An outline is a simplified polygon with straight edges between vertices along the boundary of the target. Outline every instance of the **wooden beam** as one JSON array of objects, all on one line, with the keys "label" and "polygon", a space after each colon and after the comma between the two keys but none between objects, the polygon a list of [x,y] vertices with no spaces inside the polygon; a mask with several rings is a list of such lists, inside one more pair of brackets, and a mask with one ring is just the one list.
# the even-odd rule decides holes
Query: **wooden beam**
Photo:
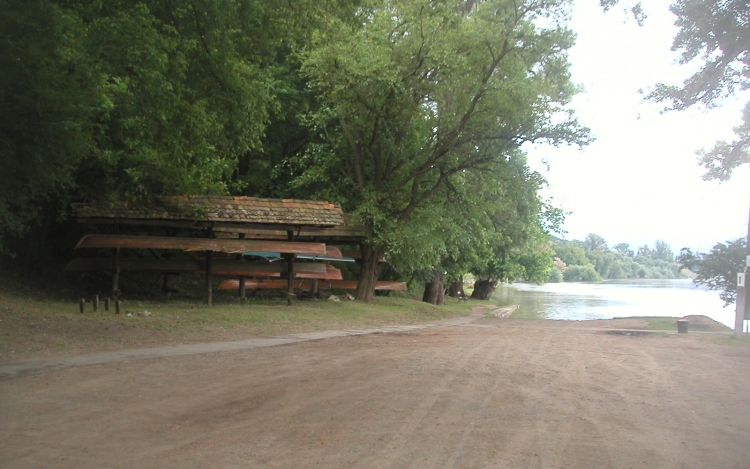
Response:
[{"label": "wooden beam", "polygon": [[205,253],[205,274],[206,296],[206,303],[208,306],[212,306],[212,275],[213,251],[207,250]]},{"label": "wooden beam", "polygon": [[[162,272],[173,273],[205,273],[205,265],[203,261],[186,259],[182,260],[174,259],[161,260],[157,259],[119,259],[120,271]],[[271,263],[266,261],[250,262],[228,259],[213,260],[213,275],[278,276],[287,272],[287,264],[280,262]],[[65,272],[102,271],[112,270],[112,260],[101,258],[79,258],[70,261],[64,270]],[[324,275],[326,271],[326,265],[322,263],[295,262],[295,272],[309,274],[317,274]]]},{"label": "wooden beam", "polygon": [[[250,234],[256,232],[278,232],[280,236],[286,239],[286,230],[298,230],[302,227],[306,230],[324,232],[329,229],[335,229],[344,228],[347,233],[352,231],[347,227],[341,227],[334,225],[317,225],[313,226],[306,224],[266,224],[247,222],[227,222],[192,220],[162,219],[113,218],[95,217],[80,217],[76,220],[82,224],[127,225],[168,227],[192,229],[203,229],[213,226],[214,231],[218,231],[235,233],[244,232]],[[361,231],[361,227],[356,229]]]},{"label": "wooden beam", "polygon": [[337,269],[330,265],[325,265],[326,269],[323,274],[317,273],[309,273],[295,272],[295,279],[305,279],[338,280],[343,280],[341,270]]},{"label": "wooden beam", "polygon": [[[131,271],[174,272],[172,273],[184,272],[199,272],[203,271],[203,263],[198,260],[176,260],[172,259],[168,260],[150,259],[119,259],[120,272]],[[107,259],[95,258],[78,258],[70,261],[64,269],[65,272],[112,270],[112,261]]]},{"label": "wooden beam", "polygon": [[112,298],[115,302],[118,300],[119,290],[119,276],[121,271],[119,257],[119,248],[115,248],[111,251],[113,252],[112,265],[113,272],[112,285]]},{"label": "wooden beam", "polygon": [[240,253],[246,251],[265,251],[298,254],[325,255],[325,245],[321,243],[315,243],[284,241],[267,241],[234,239],[161,237],[118,235],[89,234],[83,237],[75,248],[120,248],[143,249],[175,249],[187,251],[215,251],[231,253]]},{"label": "wooden beam", "polygon": [[[246,297],[245,278],[245,276],[244,275],[240,275],[238,279],[239,281],[239,288],[238,295],[243,301]],[[243,262],[242,255],[243,254],[238,254],[238,257],[237,255],[239,261]],[[242,233],[239,234],[239,239],[245,239],[245,235]]]},{"label": "wooden beam", "polygon": [[[282,290],[287,288],[287,279],[281,279],[277,280],[269,279],[245,279],[246,287],[253,289],[277,289]],[[336,280],[318,280],[319,288],[324,289],[356,290],[358,281]],[[407,289],[406,282],[388,281],[377,281],[375,290],[396,290],[403,291]],[[223,281],[218,288],[224,290],[236,290],[238,287],[238,280],[232,279]],[[294,283],[295,288],[302,289],[312,289],[312,280],[306,279],[304,280],[296,280]]]},{"label": "wooden beam", "polygon": [[[288,306],[292,306],[294,301],[294,268],[294,254],[287,254],[285,255],[287,262],[287,294]],[[294,231],[290,229],[287,233],[289,242],[294,242]]]}]

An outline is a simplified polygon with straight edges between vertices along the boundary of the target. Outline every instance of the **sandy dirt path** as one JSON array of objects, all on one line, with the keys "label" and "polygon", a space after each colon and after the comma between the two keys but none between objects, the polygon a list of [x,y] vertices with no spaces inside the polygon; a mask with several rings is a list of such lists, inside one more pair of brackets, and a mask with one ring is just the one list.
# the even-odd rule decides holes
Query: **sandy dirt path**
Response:
[{"label": "sandy dirt path", "polygon": [[403,332],[341,337],[270,347],[84,366],[19,378],[0,379],[0,468],[597,468],[750,468],[750,348],[720,346],[691,335],[614,335],[582,323],[496,319],[481,319],[467,324]]}]

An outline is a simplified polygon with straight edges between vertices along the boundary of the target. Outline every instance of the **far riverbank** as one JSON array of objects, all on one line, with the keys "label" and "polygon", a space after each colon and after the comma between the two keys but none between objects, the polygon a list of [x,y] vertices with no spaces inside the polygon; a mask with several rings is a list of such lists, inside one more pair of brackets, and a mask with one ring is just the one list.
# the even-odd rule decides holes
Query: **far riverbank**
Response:
[{"label": "far riverbank", "polygon": [[677,280],[629,280],[607,281],[599,283],[553,283],[537,285],[523,283],[507,284],[499,286],[492,300],[500,306],[516,304],[521,306],[511,317],[522,318],[573,320],[611,319],[619,317],[652,316],[682,317],[690,315],[703,315],[732,328],[734,323],[734,306],[723,307],[723,302],[719,298],[717,292],[695,287],[689,279]]}]

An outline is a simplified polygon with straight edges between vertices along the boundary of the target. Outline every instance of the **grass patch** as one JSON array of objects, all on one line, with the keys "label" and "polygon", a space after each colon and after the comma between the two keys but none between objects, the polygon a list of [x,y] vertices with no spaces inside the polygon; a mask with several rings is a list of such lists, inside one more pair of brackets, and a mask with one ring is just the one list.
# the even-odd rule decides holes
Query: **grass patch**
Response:
[{"label": "grass patch", "polygon": [[415,324],[468,314],[474,305],[447,297],[445,306],[435,306],[411,299],[375,296],[373,303],[341,300],[337,302],[320,299],[297,300],[294,306],[289,307],[283,298],[254,299],[240,300],[235,293],[219,292],[215,294],[215,306],[209,307],[195,299],[138,298],[122,300],[121,314],[116,315],[113,310],[105,313],[103,300],[98,312],[94,312],[89,298],[85,313],[81,314],[76,299],[60,299],[61,293],[40,291],[12,283],[0,284],[0,361],[134,347],[144,347],[218,340],[234,340],[242,338],[321,330]]},{"label": "grass patch", "polygon": [[[716,332],[725,332],[732,330],[724,325],[705,316],[688,316],[683,319],[689,320],[689,331]],[[645,330],[664,331],[677,331],[677,321],[681,318],[669,317],[636,317],[614,318],[617,319],[632,319],[641,320],[646,322]]]},{"label": "grass patch", "polygon": [[750,338],[747,334],[743,334],[739,337],[728,335],[713,335],[705,336],[701,337],[702,339],[718,345],[737,346],[746,347],[750,347]]}]

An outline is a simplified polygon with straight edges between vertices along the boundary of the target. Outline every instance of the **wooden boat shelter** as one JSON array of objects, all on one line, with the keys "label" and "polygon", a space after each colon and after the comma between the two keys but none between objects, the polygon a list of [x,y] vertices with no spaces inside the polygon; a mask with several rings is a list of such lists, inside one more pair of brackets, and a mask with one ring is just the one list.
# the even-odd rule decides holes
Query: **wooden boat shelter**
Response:
[{"label": "wooden boat shelter", "polygon": [[[352,223],[339,206],[323,201],[222,196],[184,196],[166,199],[158,208],[122,205],[113,207],[99,203],[84,203],[76,206],[78,221],[84,224],[112,226],[115,234],[88,234],[80,240],[75,249],[109,249],[112,253],[111,259],[93,258],[76,258],[66,267],[66,271],[108,270],[112,272],[112,298],[117,300],[119,276],[122,271],[151,271],[163,273],[165,289],[169,274],[184,272],[205,273],[206,303],[212,305],[212,275],[236,276],[236,280],[221,283],[221,289],[238,289],[240,296],[244,297],[246,288],[287,288],[288,305],[293,303],[295,279],[300,279],[298,288],[309,287],[317,291],[317,281],[328,281],[331,288],[356,288],[356,282],[342,282],[341,271],[325,262],[361,257],[357,251],[341,251],[331,244],[359,244],[364,238],[364,229]],[[121,249],[164,249],[203,253],[203,259],[135,259],[121,258]],[[130,226],[195,230],[201,237],[141,236],[119,235],[119,227]],[[390,282],[380,287],[390,289],[406,289],[406,284]],[[245,277],[279,277],[286,276],[286,281],[249,279]],[[230,254],[235,258],[213,259],[216,252]],[[243,260],[243,254],[265,260],[250,262]]]}]

